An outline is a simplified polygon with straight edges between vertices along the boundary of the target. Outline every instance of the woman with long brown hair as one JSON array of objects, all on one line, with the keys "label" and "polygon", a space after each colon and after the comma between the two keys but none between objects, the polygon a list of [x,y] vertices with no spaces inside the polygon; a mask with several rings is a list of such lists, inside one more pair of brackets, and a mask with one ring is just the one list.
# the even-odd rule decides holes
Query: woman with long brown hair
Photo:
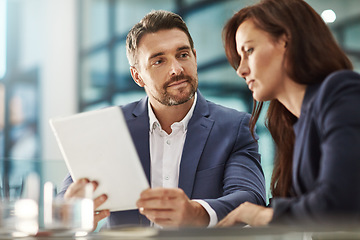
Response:
[{"label": "woman with long brown hair", "polygon": [[342,217],[351,221],[360,219],[360,75],[352,71],[352,64],[337,44],[328,28],[319,15],[304,0],[264,0],[257,4],[241,9],[228,21],[223,31],[223,37],[227,58],[240,77],[244,79],[253,94],[254,102],[251,125],[253,131],[265,101],[270,101],[267,113],[266,124],[274,140],[276,147],[276,153],[271,184],[272,200],[267,208],[248,203],[242,204],[218,224],[222,226],[228,226],[240,222],[252,225],[266,225],[270,223],[323,223]]}]

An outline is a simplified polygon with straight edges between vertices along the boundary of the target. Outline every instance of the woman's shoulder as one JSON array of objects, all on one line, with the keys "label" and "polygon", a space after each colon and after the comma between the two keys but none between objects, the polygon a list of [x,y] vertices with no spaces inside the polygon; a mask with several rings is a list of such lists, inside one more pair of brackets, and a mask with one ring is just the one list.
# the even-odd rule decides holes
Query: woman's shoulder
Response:
[{"label": "woman's shoulder", "polygon": [[321,84],[318,90],[315,98],[313,111],[317,118],[320,121],[331,113],[341,114],[341,115],[345,116],[349,113],[355,111],[354,106],[360,106],[360,74],[353,71],[347,70],[340,70],[342,71],[337,71],[327,76],[325,80]]},{"label": "woman's shoulder", "polygon": [[339,70],[328,75],[325,79],[322,84],[321,89],[329,91],[333,91],[334,90],[343,88],[345,86],[352,86],[350,85],[356,86],[360,84],[360,74],[354,71],[350,70]]},{"label": "woman's shoulder", "polygon": [[327,100],[331,99],[335,100],[336,96],[342,96],[352,94],[359,95],[360,85],[360,74],[354,71],[348,70],[341,70],[332,73],[328,75],[322,83],[318,92],[318,100]]}]

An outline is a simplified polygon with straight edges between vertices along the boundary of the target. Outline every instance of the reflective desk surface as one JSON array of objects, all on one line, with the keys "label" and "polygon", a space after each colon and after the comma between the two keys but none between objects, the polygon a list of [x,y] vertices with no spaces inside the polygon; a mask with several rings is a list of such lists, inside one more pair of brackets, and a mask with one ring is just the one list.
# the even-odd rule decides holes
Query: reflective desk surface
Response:
[{"label": "reflective desk surface", "polygon": [[337,229],[323,228],[311,229],[291,228],[287,227],[281,228],[268,227],[262,228],[251,228],[234,227],[230,228],[214,228],[210,229],[190,228],[185,228],[178,230],[157,230],[146,228],[111,230],[103,232],[91,233],[86,236],[80,236],[76,237],[72,236],[50,236],[26,237],[20,239],[41,239],[45,240],[58,239],[77,239],[82,240],[105,239],[133,239],[143,240],[147,239],[162,240],[168,239],[173,240],[184,240],[188,239],[203,240],[216,240],[214,239],[227,240],[243,239],[246,240],[336,240],[341,240],[360,239],[360,227],[358,228]]},{"label": "reflective desk surface", "polygon": [[[338,226],[329,228],[306,228],[274,227],[252,228],[237,227],[227,228],[213,228],[209,229],[201,228],[184,228],[177,230],[157,230],[153,228],[147,228],[115,229],[103,231],[96,233],[91,233],[85,236],[74,236],[68,235],[64,232],[59,231],[57,235],[52,235],[43,234],[43,236],[29,237],[18,237],[18,239],[44,239],[42,240],[51,239],[79,239],[83,240],[104,239],[137,239],[141,240],[146,239],[162,239],[186,240],[184,239],[209,240],[217,239],[224,240],[241,239],[256,240],[286,240],[318,240],[322,239],[327,240],[342,239],[340,240],[355,239],[360,239],[360,223],[359,226],[350,228],[349,226],[340,228]],[[24,177],[26,173],[34,171],[39,174],[41,184],[50,181],[57,185],[62,181],[61,179],[66,175],[67,171],[63,161],[26,161],[14,160],[10,161],[4,160],[0,160],[0,199],[8,195],[15,198],[22,192],[32,192],[30,191],[21,191],[20,186],[25,186]],[[1,228],[4,223],[4,219],[0,218],[0,239],[14,239],[14,236],[4,233]],[[5,213],[2,211],[0,206],[0,215]],[[59,173],[59,169],[65,170]],[[56,177],[54,173],[58,173]]]}]

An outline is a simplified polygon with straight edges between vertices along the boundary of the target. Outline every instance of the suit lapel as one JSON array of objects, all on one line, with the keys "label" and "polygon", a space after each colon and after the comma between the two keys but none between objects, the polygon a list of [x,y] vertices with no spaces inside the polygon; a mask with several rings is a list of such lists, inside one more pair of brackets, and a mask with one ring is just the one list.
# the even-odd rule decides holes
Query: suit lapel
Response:
[{"label": "suit lapel", "polygon": [[214,121],[208,118],[209,114],[208,106],[204,98],[203,98],[198,91],[198,100],[192,117],[188,125],[187,134],[185,142],[180,165],[179,180],[179,188],[183,189],[189,198],[191,198],[198,164],[207,140],[212,128]]},{"label": "suit lapel", "polygon": [[[300,165],[301,161],[300,160],[302,156],[302,147],[303,149],[302,143],[295,143],[294,146],[293,160],[292,173],[293,171],[292,178],[292,185],[296,194],[301,193],[300,185],[298,179],[299,181],[299,177],[300,171],[299,173]],[[295,139],[299,139],[298,135]],[[301,134],[302,136],[302,133],[298,133],[296,134]]]},{"label": "suit lapel", "polygon": [[133,114],[134,118],[128,120],[128,125],[136,148],[145,173],[150,184],[150,158],[149,135],[149,119],[147,111],[147,98],[143,98],[137,105],[134,109]]},{"label": "suit lapel", "polygon": [[310,108],[314,99],[316,92],[320,85],[316,84],[317,85],[309,85],[306,90],[302,104],[300,117],[296,123],[294,124],[293,128],[295,135],[295,139],[293,157],[293,163],[292,170],[293,168],[292,181],[292,185],[294,190],[296,194],[302,194],[303,192],[302,187],[303,189],[303,184],[300,180],[304,176],[300,176],[300,172],[305,144],[304,140],[307,139],[305,135],[307,130],[308,126],[306,126],[306,121],[304,120],[308,115],[309,108]]}]

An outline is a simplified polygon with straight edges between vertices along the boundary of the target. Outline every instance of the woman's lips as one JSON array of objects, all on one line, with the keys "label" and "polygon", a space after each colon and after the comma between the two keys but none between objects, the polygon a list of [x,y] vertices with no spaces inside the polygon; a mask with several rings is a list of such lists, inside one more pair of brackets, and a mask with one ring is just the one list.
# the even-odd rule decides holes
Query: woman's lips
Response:
[{"label": "woman's lips", "polygon": [[247,83],[249,89],[252,91],[253,87],[254,80],[249,80]]}]

